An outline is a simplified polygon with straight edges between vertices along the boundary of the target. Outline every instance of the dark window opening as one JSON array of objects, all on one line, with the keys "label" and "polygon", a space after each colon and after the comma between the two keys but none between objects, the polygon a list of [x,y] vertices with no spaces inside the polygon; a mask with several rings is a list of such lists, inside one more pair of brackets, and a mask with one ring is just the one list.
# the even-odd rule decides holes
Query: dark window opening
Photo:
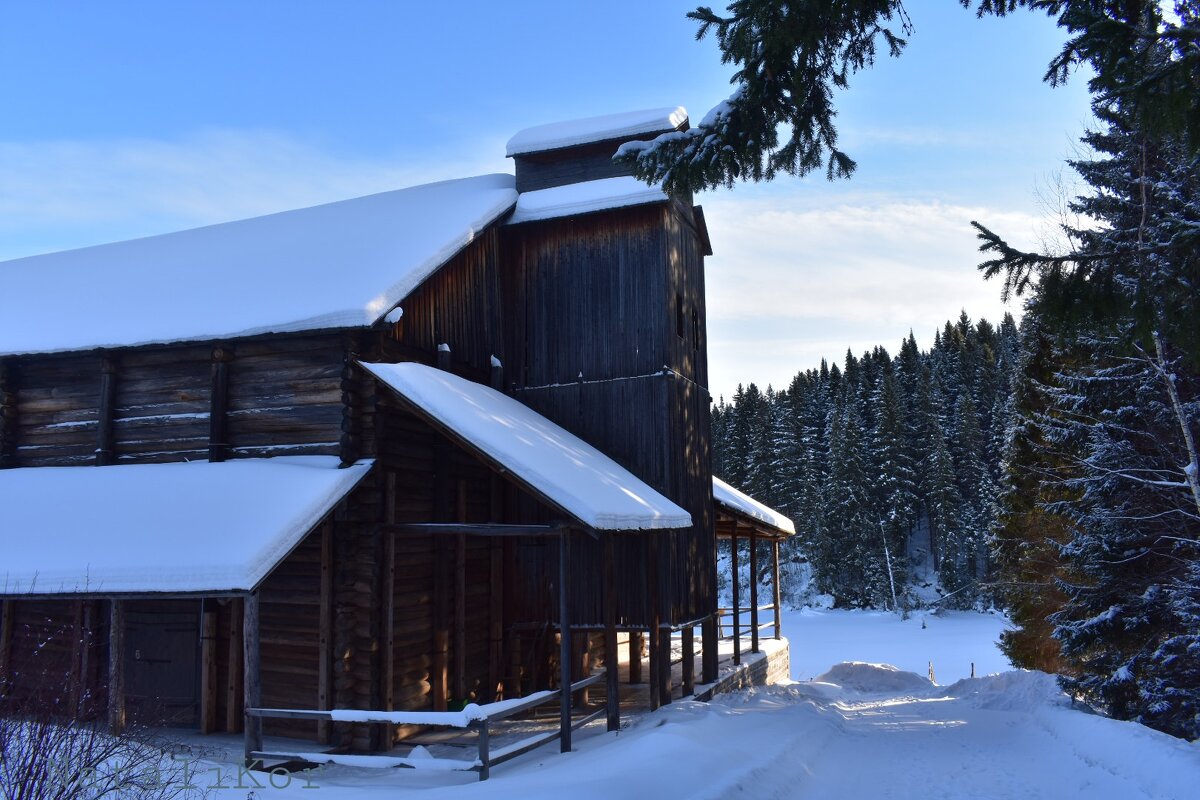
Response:
[{"label": "dark window opening", "polygon": [[698,312],[697,310],[693,309],[692,314],[692,322],[693,346],[695,350],[699,350],[700,338]]},{"label": "dark window opening", "polygon": [[685,318],[682,295],[676,293],[676,322],[677,336],[681,339],[685,338],[684,327],[684,320]]}]

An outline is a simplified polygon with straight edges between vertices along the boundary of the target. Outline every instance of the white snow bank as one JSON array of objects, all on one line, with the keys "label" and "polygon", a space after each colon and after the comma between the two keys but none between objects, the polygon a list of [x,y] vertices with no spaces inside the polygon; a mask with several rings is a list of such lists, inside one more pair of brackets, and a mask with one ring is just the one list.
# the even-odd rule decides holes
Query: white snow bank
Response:
[{"label": "white snow bank", "polygon": [[845,689],[863,693],[905,693],[927,691],[932,685],[928,679],[912,672],[903,671],[889,664],[873,664],[862,662],[843,662],[835,665],[814,680],[819,683],[835,684]]},{"label": "white snow bank", "polygon": [[370,460],[339,470],[338,459],[324,455],[206,462],[74,467],[19,468],[0,471],[0,509],[4,509],[0,535],[0,594],[184,592],[250,590],[358,483],[371,467]]},{"label": "white snow bank", "polygon": [[521,193],[508,224],[517,224],[534,221],[585,214],[610,209],[664,202],[669,198],[659,186],[650,186],[629,175],[595,180]]},{"label": "white snow bank", "polygon": [[1071,704],[1071,700],[1059,687],[1055,676],[1037,671],[1017,670],[971,679],[964,679],[944,688],[939,692],[940,696],[955,698],[975,708],[1011,711],[1033,711],[1040,707]]},{"label": "white snow bank", "polygon": [[256,334],[372,325],[517,201],[512,175],[487,175],[431,184],[260,217],[146,238],[0,262],[0,355],[86,349],[243,336]]},{"label": "white snow bank", "polygon": [[714,501],[727,508],[758,520],[784,533],[792,536],[795,532],[794,524],[791,519],[770,508],[714,476],[712,480]]},{"label": "white snow bank", "polygon": [[364,367],[398,394],[462,439],[467,445],[527,483],[576,520],[595,529],[618,530],[676,528],[691,526],[691,515],[598,450],[517,401],[490,388],[418,363],[384,364],[363,363]]},{"label": "white snow bank", "polygon": [[635,111],[540,125],[521,130],[508,141],[506,155],[512,156],[533,152],[550,150],[644,134],[675,130],[685,125],[688,120],[687,110],[680,106]]}]

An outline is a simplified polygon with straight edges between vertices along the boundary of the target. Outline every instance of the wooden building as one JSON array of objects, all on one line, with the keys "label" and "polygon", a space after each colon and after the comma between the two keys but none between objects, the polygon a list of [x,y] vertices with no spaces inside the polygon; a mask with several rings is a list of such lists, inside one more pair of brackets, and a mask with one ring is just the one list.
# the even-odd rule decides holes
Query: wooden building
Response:
[{"label": "wooden building", "polygon": [[[516,173],[438,183],[212,227],[0,263],[0,703],[10,710],[48,701],[74,713],[231,732],[242,728],[245,704],[302,709],[438,710],[521,695],[555,684],[569,658],[576,670],[614,650],[613,630],[643,633],[650,639],[651,702],[670,701],[669,631],[700,627],[706,677],[716,676],[716,527],[710,469],[703,268],[710,247],[701,209],[623,175],[610,159],[619,143],[686,127],[683,109],[666,109],[530,129],[509,143]],[[362,751],[386,746],[377,727],[273,719],[271,730]],[[557,637],[564,614],[574,637]]]}]

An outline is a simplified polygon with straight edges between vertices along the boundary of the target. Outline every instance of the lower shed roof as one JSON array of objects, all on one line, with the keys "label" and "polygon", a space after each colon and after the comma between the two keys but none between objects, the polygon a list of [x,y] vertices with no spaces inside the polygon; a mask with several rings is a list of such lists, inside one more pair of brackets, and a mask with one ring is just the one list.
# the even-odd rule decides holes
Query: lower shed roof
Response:
[{"label": "lower shed roof", "polygon": [[735,528],[740,524],[754,529],[756,533],[773,538],[784,538],[795,534],[795,528],[791,519],[765,505],[714,476],[713,481],[713,490],[714,502],[718,518],[718,535],[722,534],[722,518],[727,518],[734,523]]},{"label": "lower shed roof", "polygon": [[372,467],[368,460],[340,470],[338,458],[323,456],[298,456],[264,459],[136,465],[20,468],[0,471],[0,595],[217,593],[251,591],[354,487]]}]

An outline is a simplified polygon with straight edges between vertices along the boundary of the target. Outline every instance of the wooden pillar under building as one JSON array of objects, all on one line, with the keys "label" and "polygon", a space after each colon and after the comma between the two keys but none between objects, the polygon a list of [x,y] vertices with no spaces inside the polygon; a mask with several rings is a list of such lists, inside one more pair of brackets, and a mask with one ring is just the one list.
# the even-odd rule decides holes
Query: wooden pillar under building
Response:
[{"label": "wooden pillar under building", "polygon": [[208,608],[206,601],[201,600],[200,713],[200,732],[204,734],[214,733],[218,728],[217,721],[217,612]]},{"label": "wooden pillar under building", "polygon": [[628,650],[628,683],[633,684],[638,684],[642,682],[642,653],[645,643],[645,636],[641,630],[629,631]]},{"label": "wooden pillar under building", "polygon": [[694,640],[694,629],[689,622],[681,631],[681,647],[682,651],[681,674],[681,692],[684,697],[693,695],[695,683],[694,678],[695,653]]},{"label": "wooden pillar under building", "polygon": [[110,603],[109,630],[108,699],[108,722],[110,732],[116,735],[122,733],[126,726],[126,715],[124,681],[124,638],[125,630],[123,601],[114,599]]},{"label": "wooden pillar under building", "polygon": [[657,555],[657,537],[646,537],[649,588],[650,618],[648,629],[648,689],[650,710],[656,710],[660,705],[661,699],[659,689],[661,681],[660,676],[661,665],[660,630],[659,581]]},{"label": "wooden pillar under building", "polygon": [[[243,603],[243,627],[244,661],[243,683],[244,687],[244,709],[262,707],[259,594],[255,591],[245,596]],[[246,716],[244,723],[245,766],[252,767],[252,753],[262,751],[262,718]]]},{"label": "wooden pillar under building", "polygon": [[756,533],[752,530],[749,537],[750,555],[750,576],[751,650],[754,654],[759,652],[759,605],[758,552],[758,543]]},{"label": "wooden pillar under building", "polygon": [[732,599],[733,664],[741,664],[740,595],[739,564],[736,533],[730,537],[731,553]]},{"label": "wooden pillar under building", "polygon": [[608,731],[615,731],[620,729],[619,666],[619,655],[616,626],[617,610],[616,601],[617,597],[613,533],[607,531],[603,534],[604,583],[603,587],[605,660],[606,674],[606,722]]},{"label": "wooden pillar under building", "polygon": [[715,683],[718,677],[719,669],[719,631],[717,614],[713,613],[704,619],[701,629],[702,639],[702,682],[706,684]]},{"label": "wooden pillar under building", "polygon": [[660,699],[660,705],[669,705],[672,701],[672,690],[673,686],[671,645],[672,641],[672,628],[667,624],[660,622],[659,627],[659,637],[660,657],[659,680],[657,687]]},{"label": "wooden pillar under building", "polygon": [[229,665],[227,687],[225,730],[229,733],[237,733],[242,731],[244,722],[243,666],[244,652],[243,636],[244,618],[244,600],[240,597],[236,597],[230,602],[228,652],[227,656]]},{"label": "wooden pillar under building", "polygon": [[571,642],[569,604],[569,561],[570,529],[564,529],[559,536],[559,620],[560,642],[560,751],[565,753],[572,750],[572,732],[571,728],[572,698],[570,687],[572,682],[571,669]]},{"label": "wooden pillar under building", "polygon": [[781,598],[780,575],[780,547],[778,539],[771,541],[772,559],[773,612],[774,616],[774,638],[777,640],[781,639]]}]

